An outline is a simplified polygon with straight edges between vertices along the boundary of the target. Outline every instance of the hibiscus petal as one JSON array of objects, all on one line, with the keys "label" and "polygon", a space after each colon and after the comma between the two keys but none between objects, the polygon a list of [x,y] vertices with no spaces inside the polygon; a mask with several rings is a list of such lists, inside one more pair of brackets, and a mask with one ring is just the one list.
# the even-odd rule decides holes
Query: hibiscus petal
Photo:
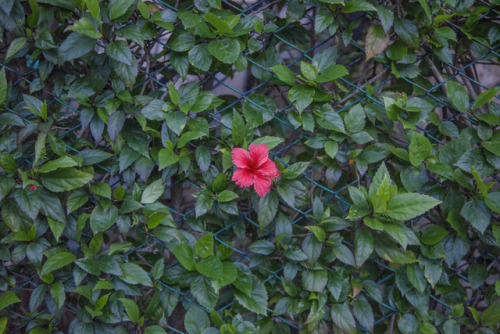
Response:
[{"label": "hibiscus petal", "polygon": [[243,187],[247,187],[251,186],[254,182],[253,179],[253,175],[248,170],[239,168],[235,171],[233,175],[232,179],[238,186]]},{"label": "hibiscus petal", "polygon": [[254,175],[254,188],[256,192],[260,197],[264,197],[266,194],[270,192],[271,184],[271,179],[269,178],[263,177],[259,175]]},{"label": "hibiscus petal", "polygon": [[269,159],[259,167],[258,172],[260,174],[265,177],[272,178],[274,178],[280,176],[280,173],[276,166],[275,162]]},{"label": "hibiscus petal", "polygon": [[249,149],[251,158],[253,163],[253,168],[257,168],[263,164],[268,160],[269,150],[267,146],[268,145],[262,144],[252,144]]},{"label": "hibiscus petal", "polygon": [[238,167],[241,168],[250,168],[252,164],[251,156],[249,152],[243,149],[239,148],[234,148],[231,152],[233,164]]}]

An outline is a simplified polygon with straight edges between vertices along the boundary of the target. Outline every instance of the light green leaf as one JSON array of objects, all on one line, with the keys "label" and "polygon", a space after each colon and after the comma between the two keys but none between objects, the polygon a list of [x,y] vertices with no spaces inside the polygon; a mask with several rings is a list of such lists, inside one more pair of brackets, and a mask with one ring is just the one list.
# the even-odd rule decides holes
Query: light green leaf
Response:
[{"label": "light green leaf", "polygon": [[19,52],[26,43],[27,39],[23,37],[19,37],[10,42],[10,44],[6,54],[4,62],[8,63],[14,55]]},{"label": "light green leaf", "polygon": [[320,83],[330,82],[342,77],[348,74],[348,72],[346,68],[342,65],[339,65],[335,64],[328,67],[323,71],[319,74],[316,81]]},{"label": "light green leaf", "polygon": [[494,96],[500,92],[500,87],[495,87],[493,88],[488,90],[478,95],[474,102],[473,107],[472,105],[472,110],[474,110],[488,103]]},{"label": "light green leaf", "polygon": [[133,300],[125,298],[118,298],[123,305],[124,305],[127,315],[132,322],[136,322],[139,320],[140,312],[139,314],[139,309],[137,305]]},{"label": "light green leaf", "polygon": [[425,158],[429,156],[431,149],[431,145],[428,139],[424,136],[417,132],[413,132],[409,150],[409,155],[410,161],[413,166],[419,166]]},{"label": "light green leaf", "polygon": [[134,62],[134,58],[126,41],[122,40],[118,40],[114,42],[107,45],[106,50],[106,54],[116,61],[123,63],[130,66]]},{"label": "light green leaf", "polygon": [[67,265],[72,263],[76,260],[76,256],[71,253],[67,251],[63,251],[55,254],[50,257],[44,264],[41,271],[40,276],[42,277],[51,272],[59,269]]},{"label": "light green leaf", "polygon": [[178,244],[172,251],[177,259],[183,267],[187,269],[188,270],[192,271],[195,269],[195,265],[194,254],[193,249],[187,244]]},{"label": "light green leaf", "polygon": [[120,267],[124,275],[119,278],[128,283],[133,284],[140,284],[151,287],[152,286],[152,282],[146,271],[136,264],[131,262],[127,262],[120,265]]},{"label": "light green leaf", "polygon": [[75,22],[73,26],[69,26],[66,30],[73,31],[74,31],[92,38],[94,39],[98,39],[102,37],[102,34],[98,31],[96,29],[93,23],[90,19],[86,17],[82,17],[80,20]]},{"label": "light green leaf", "polygon": [[258,314],[265,315],[267,314],[267,310],[268,298],[267,291],[263,283],[259,283],[255,278],[253,281],[253,287],[251,293],[248,295],[236,289],[233,291],[236,298],[241,305],[250,311]]},{"label": "light green leaf", "polygon": [[353,316],[347,304],[332,304],[331,309],[331,316],[334,322],[339,328],[347,333],[356,333],[355,321]]},{"label": "light green leaf", "polygon": [[165,188],[161,179],[158,179],[150,184],[144,191],[141,197],[141,203],[144,204],[149,204],[155,202],[164,193],[165,189]]},{"label": "light green leaf", "polygon": [[240,52],[240,46],[239,42],[235,39],[230,38],[226,38],[222,40],[212,40],[208,45],[208,49],[211,54],[220,61],[227,64],[231,64],[235,63],[239,56]]},{"label": "light green leaf", "polygon": [[61,168],[51,172],[46,173],[42,175],[42,184],[49,190],[55,192],[60,192],[77,189],[81,187],[89,182],[93,179],[94,175],[75,168],[70,167],[68,168]]},{"label": "light green leaf", "polygon": [[169,150],[165,148],[162,148],[159,152],[158,156],[159,164],[159,170],[161,170],[178,162],[180,158],[180,157]]},{"label": "light green leaf", "polygon": [[455,81],[448,81],[446,85],[447,89],[447,95],[456,109],[461,112],[466,112],[468,108],[469,104],[469,98],[466,89],[462,85]]},{"label": "light green leaf", "polygon": [[7,94],[8,84],[6,78],[5,68],[2,68],[0,71],[0,106],[2,106],[5,102],[7,99]]},{"label": "light green leaf", "polygon": [[404,194],[399,194],[390,199],[388,203],[387,210],[387,215],[392,218],[398,220],[407,220],[412,219],[418,216],[423,214],[437,205],[441,203],[441,201],[429,196],[421,194],[415,193],[408,193]]},{"label": "light green leaf", "polygon": [[205,258],[209,257],[213,252],[214,241],[213,234],[211,233],[207,233],[198,239],[195,246],[195,252],[196,256],[201,256],[199,257]]},{"label": "light green leaf", "polygon": [[271,67],[271,69],[281,81],[291,86],[295,86],[295,73],[288,68],[287,66],[281,65],[276,65]]},{"label": "light green leaf", "polygon": [[79,164],[69,156],[62,156],[60,158],[46,162],[39,170],[40,173],[46,173],[51,172],[60,168],[73,167]]},{"label": "light green leaf", "polygon": [[7,290],[7,291],[3,293],[0,297],[0,310],[2,310],[10,305],[20,302],[21,302],[21,298],[20,300],[15,293],[11,290]]},{"label": "light green leaf", "polygon": [[110,20],[114,20],[125,14],[129,7],[133,4],[134,0],[114,0],[110,5],[108,9],[108,15]]}]

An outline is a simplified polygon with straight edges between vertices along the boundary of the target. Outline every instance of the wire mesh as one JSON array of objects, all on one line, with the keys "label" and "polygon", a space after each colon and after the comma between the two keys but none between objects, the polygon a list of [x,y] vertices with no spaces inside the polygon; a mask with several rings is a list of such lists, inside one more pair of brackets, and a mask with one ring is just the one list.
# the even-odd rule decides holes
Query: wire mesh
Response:
[{"label": "wire mesh", "polygon": [[[344,46],[342,32],[337,32],[331,36],[321,36],[307,41],[290,41],[286,29],[295,29],[297,25],[291,22],[268,34],[261,44],[266,45],[275,43],[284,63],[291,68],[296,68],[299,61],[312,61],[314,54],[328,46],[337,46],[342,55],[337,62],[346,66],[349,72],[358,75],[363,70],[372,69],[373,75],[356,80],[355,75],[340,79],[350,92],[336,111],[342,112],[357,104],[369,101],[383,108],[385,103],[368,93],[364,79],[380,91],[388,83],[398,80],[415,88],[419,93],[419,97],[432,99],[440,105],[453,109],[439,91],[450,80],[459,79],[481,89],[491,89],[467,74],[467,69],[491,56],[500,57],[498,52],[499,44],[491,47],[478,41],[473,41],[484,48],[484,52],[460,68],[450,63],[446,63],[431,50],[423,49],[416,62],[437,61],[445,64],[450,71],[449,76],[431,87],[422,86],[417,77],[410,78],[402,74],[397,78],[391,71],[391,67],[375,58],[365,62],[365,50],[360,39],[350,39]],[[223,227],[212,231],[216,243],[232,250],[234,263],[244,262],[257,274],[265,285],[274,287],[280,284],[284,267],[275,267],[266,262],[263,256],[250,251],[243,245],[236,246],[235,240],[228,240],[229,230],[240,228],[257,233],[264,239],[271,240],[277,236],[274,230],[265,228],[261,231],[253,208],[239,208],[238,218],[231,218]],[[211,126],[230,130],[232,126],[223,120],[223,115],[246,102],[262,110],[267,108],[252,99],[252,93],[268,94],[270,89],[279,90],[278,79],[266,64],[252,54],[247,53],[245,57],[249,65],[268,74],[265,80],[250,78],[248,87],[234,87],[234,80],[224,74],[212,73],[200,79],[200,86],[215,91],[223,88],[226,93],[234,96],[233,101],[213,112],[209,112]],[[354,180],[325,181],[323,171],[326,167],[319,162],[314,166],[310,167],[301,175],[301,180],[307,184],[306,190],[320,197],[321,202],[339,213],[346,212],[350,206],[346,188],[351,185],[368,184],[374,168]],[[278,110],[274,113],[272,122],[280,125],[287,141],[270,151],[273,159],[288,167],[295,156],[307,148],[305,143],[313,135],[290,123],[290,114],[294,105],[286,103],[286,98],[277,97]],[[157,68],[140,68],[140,79],[134,88],[166,91],[169,74],[173,70],[165,56],[166,61]],[[136,226],[129,234],[141,241],[140,245],[131,249],[121,257],[126,262],[148,252],[164,253],[167,246],[165,242]],[[380,303],[366,291],[362,291],[373,305],[377,305],[375,331],[383,329],[397,311],[385,295]],[[18,272],[10,272],[16,279],[13,291],[29,294],[41,283],[32,267],[27,267]],[[312,206],[307,204],[298,209],[280,200],[280,210],[287,213],[292,226],[303,226],[315,223],[310,217]],[[158,281],[162,288],[185,306],[192,304],[210,314],[209,310],[198,304],[188,288],[166,282],[163,278]],[[387,261],[374,255],[369,259],[378,269],[378,275],[374,279],[381,292],[387,283],[395,281],[395,271]],[[19,314],[12,309],[11,314],[18,324],[13,332],[24,332],[35,323],[44,321],[43,314],[54,310],[46,309],[33,313]],[[260,0],[246,6],[223,0],[225,8],[242,15],[261,15],[264,9],[272,5],[269,1]],[[467,282],[463,269],[474,262],[492,257],[486,248],[481,253],[454,267],[449,267],[445,274],[448,279],[456,277]],[[190,202],[181,211],[166,205],[176,219],[176,225],[194,226],[195,216],[194,202]],[[28,70],[22,73],[4,64],[0,66],[18,77],[13,86],[21,85],[26,89],[35,83],[30,79],[38,64],[28,62]],[[200,181],[186,175],[184,179],[172,180],[166,190],[183,189],[184,193],[195,192],[201,189]],[[51,91],[44,91],[53,98],[46,104],[78,113],[82,112]],[[296,331],[304,330],[304,325],[293,319],[292,315],[280,314],[273,317],[274,321],[282,323]],[[238,303],[232,296],[225,300],[223,295],[215,310],[221,315]],[[445,292],[433,291],[430,295],[431,300],[445,308],[451,308]],[[76,317],[81,307],[76,300],[68,297],[65,306],[70,317]],[[315,24],[315,9],[311,6],[299,23],[305,27]],[[183,326],[177,319],[168,319],[166,327],[171,333],[183,333]],[[420,126],[417,130],[439,146],[443,144],[436,134]],[[74,138],[75,132],[82,128],[80,124],[61,132],[60,139]],[[427,214],[412,221],[409,225],[422,224],[422,220],[437,221],[442,219]],[[159,52],[168,51],[169,47],[160,37],[156,39]],[[157,1],[161,8],[178,11],[170,2]],[[167,273],[180,265],[172,258],[165,268]],[[345,266],[336,260],[328,270],[333,273]],[[464,114],[455,112],[445,120],[468,117]],[[446,20],[446,25],[459,31],[461,27]],[[105,173],[115,172],[104,166],[96,165]],[[354,240],[344,240],[344,244],[352,249]],[[442,182],[429,173],[428,177],[438,184]],[[25,156],[24,163],[31,164],[31,156]],[[67,145],[68,150],[79,152],[78,148]],[[465,307],[474,301],[472,297],[464,303]],[[27,115],[23,120],[27,125],[31,123]],[[384,161],[389,162],[395,156],[389,155]],[[112,184],[113,188],[122,181],[118,179]],[[276,313],[274,308],[269,307],[269,314]],[[483,3],[498,14],[489,3]],[[9,112],[15,113],[13,109],[5,108]],[[401,142],[402,147],[406,147],[407,143]],[[192,149],[196,149],[196,145],[190,144]],[[367,329],[358,327],[362,332]]]}]

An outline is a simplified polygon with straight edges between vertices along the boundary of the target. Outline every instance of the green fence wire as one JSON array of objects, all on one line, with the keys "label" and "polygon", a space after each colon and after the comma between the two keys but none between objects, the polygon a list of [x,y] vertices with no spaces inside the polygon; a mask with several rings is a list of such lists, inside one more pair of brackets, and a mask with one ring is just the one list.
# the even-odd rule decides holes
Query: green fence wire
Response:
[{"label": "green fence wire", "polygon": [[[299,46],[297,42],[288,40],[287,31],[291,24],[286,24],[270,34],[267,40],[262,41],[262,45],[277,41],[282,55],[286,53],[290,56],[284,60],[287,66],[292,68],[302,60],[311,61],[314,54],[324,48],[335,45],[343,52],[338,62],[343,65],[350,71],[360,71],[356,67],[363,63],[365,58],[363,44],[351,39],[346,46],[341,43],[343,35],[339,32],[322,40],[308,41]],[[223,113],[247,101],[258,108],[265,110],[257,101],[252,100],[251,94],[258,93],[266,94],[266,89],[278,79],[270,69],[248,53],[245,57],[250,65],[270,74],[269,79],[258,82],[253,81],[254,86],[241,89],[232,86],[231,78],[213,73],[205,78],[200,84],[204,89],[224,87],[235,96],[234,101],[215,111],[210,113],[210,123],[217,127],[231,129],[227,123],[222,120]],[[284,267],[270,268],[265,264],[265,258],[246,249],[237,247],[224,238],[224,234],[236,226],[243,224],[260,228],[253,210],[239,208],[239,217],[213,233],[216,242],[232,250],[234,263],[244,261],[261,274],[264,283],[274,285],[281,280]],[[466,69],[491,56],[500,57],[499,44],[491,47],[477,40],[477,43],[486,49],[484,53],[471,62],[459,67],[446,63],[452,71],[446,79],[432,87],[424,87],[416,80],[401,74],[399,79],[421,91],[421,97],[430,98],[443,106],[452,108],[437,91],[451,79],[458,77],[474,86],[489,89],[485,85],[467,75]],[[314,188],[319,190],[322,203],[327,204],[332,203],[346,209],[350,203],[347,192],[347,186],[370,183],[369,172],[358,179],[340,186],[331,186],[316,173],[323,166],[319,164],[307,169],[300,178],[308,184],[307,190]],[[311,134],[297,128],[286,118],[293,105],[282,106],[275,114],[273,122],[280,123],[288,140],[271,151],[274,160],[289,166],[283,157],[305,147],[304,142],[311,138]],[[340,78],[349,91],[349,98],[337,112],[342,112],[361,102],[370,101],[384,108],[384,102],[370,95],[365,86],[358,81]],[[135,227],[133,232],[144,242],[121,256],[125,262],[139,253],[145,251],[162,251],[167,245],[153,235],[149,235],[139,227]],[[144,69],[140,69],[143,79],[136,84],[135,89],[151,83],[163,90],[168,89],[163,74],[173,70],[168,62],[157,68],[151,68],[148,73]],[[384,284],[395,279],[394,269],[382,258],[372,257],[368,260],[379,268],[376,284],[382,288]],[[36,274],[27,270],[21,273],[11,272],[16,278],[16,286],[13,291],[31,291],[37,287],[39,280]],[[238,6],[234,3],[223,0],[225,8],[243,16],[261,13],[261,8],[269,6],[270,1],[261,0],[249,5]],[[375,320],[375,333],[379,324],[388,322],[397,311],[387,300],[379,303],[366,291],[362,291],[371,302],[378,304],[380,317]],[[176,295],[183,305],[193,304],[209,313],[207,309],[199,305],[188,289],[182,289],[159,280],[158,283],[165,289]],[[280,205],[286,208],[293,220],[292,225],[314,223],[308,215],[312,213],[312,208],[298,210],[280,199]],[[378,72],[374,72],[372,83],[376,89],[397,78],[391,72],[391,68],[383,62],[376,65]],[[466,282],[468,278],[462,273],[462,268],[481,259],[491,259],[495,257],[485,248],[482,253],[453,268],[445,275],[449,278],[457,276]],[[0,64],[1,68],[18,76],[13,86],[23,83],[29,86],[34,83],[29,78],[39,63],[28,62],[29,71],[21,73],[5,64]],[[20,314],[11,309],[12,316],[22,319],[23,324],[12,332],[24,332],[31,323],[51,310],[46,309],[34,314]],[[176,225],[188,223],[195,213],[194,204],[179,212],[168,205],[169,210],[177,217]],[[187,175],[184,179],[171,182],[168,186],[167,191],[180,186],[185,189],[201,189],[199,184]],[[288,315],[277,315],[274,319],[296,330],[303,330],[302,325]],[[48,106],[55,104],[78,113],[82,112],[65,102],[53,92],[45,92],[53,97]],[[421,55],[415,62],[435,61],[444,62],[430,50],[425,50],[425,54]],[[307,10],[301,22],[304,26],[314,24],[315,14],[312,7]],[[230,299],[218,304],[216,311],[222,314],[236,303],[236,299]],[[77,317],[80,308],[69,299],[65,305],[71,317]],[[431,299],[445,308],[451,308],[450,304],[438,293],[430,294]],[[435,133],[419,127],[419,131],[434,143],[441,144]],[[63,141],[67,136],[72,136],[82,126],[80,124],[62,133],[60,137]],[[263,239],[271,240],[275,235],[275,231],[266,228],[261,231]],[[413,222],[422,220],[435,221],[442,219],[427,214],[417,218]],[[172,333],[183,333],[182,328],[172,324],[165,327]],[[157,1],[160,6],[174,11],[178,10],[172,3]],[[468,117],[464,114],[456,112],[446,120]],[[179,263],[174,260],[165,269],[167,273]],[[461,27],[449,21],[445,22],[451,27],[460,31]],[[158,38],[157,44],[161,49],[169,47]],[[105,167],[98,165],[104,174],[114,172]],[[483,2],[492,11],[498,14],[489,2]],[[428,177],[437,183],[441,182],[429,173]],[[463,304],[466,306],[474,301],[473,296]],[[111,184],[112,188],[121,182],[118,178]],[[31,164],[30,156],[24,159],[25,164]],[[30,117],[24,117],[23,122],[30,124]],[[346,246],[353,248],[352,242],[344,241]],[[79,149],[67,145],[68,149],[75,152]],[[369,65],[378,62],[375,58],[368,61]],[[360,55],[350,60],[349,53]],[[394,156],[390,155],[384,161],[390,161]],[[268,311],[272,314],[275,310],[269,307]],[[5,108],[9,112],[15,113],[13,109]],[[151,84],[145,89],[153,89]],[[327,270],[334,272],[333,266]],[[491,176],[498,180],[497,175]],[[486,12],[483,17],[490,13]],[[359,327],[363,331],[367,330]]]}]

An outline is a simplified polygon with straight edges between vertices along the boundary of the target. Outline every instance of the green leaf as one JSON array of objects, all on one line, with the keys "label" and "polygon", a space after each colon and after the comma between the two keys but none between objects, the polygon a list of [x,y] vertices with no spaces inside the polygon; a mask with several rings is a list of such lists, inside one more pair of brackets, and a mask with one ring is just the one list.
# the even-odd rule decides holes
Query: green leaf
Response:
[{"label": "green leaf", "polygon": [[171,42],[169,39],[170,47],[171,47],[173,51],[180,52],[186,52],[195,46],[195,38],[192,34],[186,33],[182,33],[176,37]]},{"label": "green leaf", "polygon": [[423,293],[427,285],[427,281],[423,272],[420,268],[418,264],[409,264],[406,268],[407,275],[408,279],[413,286],[421,293]]},{"label": "green leaf", "polygon": [[394,12],[392,8],[393,7],[389,7],[377,6],[377,10],[378,16],[383,27],[385,32],[388,33],[393,24],[394,20]]},{"label": "green leaf", "polygon": [[259,202],[258,215],[258,220],[261,230],[270,224],[274,218],[277,212],[279,201],[278,195],[274,192],[270,192],[265,196],[260,198]]},{"label": "green leaf", "polygon": [[110,20],[114,20],[125,14],[130,6],[134,3],[134,0],[114,0],[110,5],[108,9],[108,15]]},{"label": "green leaf", "polygon": [[165,188],[161,179],[160,179],[153,182],[149,185],[146,188],[142,194],[141,199],[141,203],[144,204],[148,204],[153,203],[164,194]]},{"label": "green leaf", "polygon": [[39,170],[40,173],[46,173],[51,172],[60,168],[74,167],[75,166],[79,164],[75,161],[75,160],[68,156],[62,156],[60,158],[46,162]]},{"label": "green leaf", "polygon": [[70,167],[68,168],[61,168],[55,171],[50,172],[42,175],[42,184],[49,190],[53,192],[60,192],[77,189],[81,187],[89,182],[93,179],[94,175],[77,169]]},{"label": "green leaf", "polygon": [[251,244],[248,248],[248,250],[257,254],[266,255],[268,255],[274,252],[275,248],[274,244],[271,242],[267,240],[258,240]]},{"label": "green leaf", "polygon": [[409,155],[410,161],[413,166],[419,166],[425,158],[429,156],[431,149],[431,145],[428,139],[424,136],[417,132],[413,132],[409,150]]},{"label": "green leaf", "polygon": [[496,155],[496,156],[500,156],[500,140],[495,140],[493,141],[486,141],[482,142],[483,147],[488,151]]},{"label": "green leaf", "polygon": [[288,99],[294,104],[297,109],[299,113],[302,113],[304,109],[312,103],[315,92],[313,88],[307,85],[301,84],[302,85],[297,85],[291,88],[288,93]]},{"label": "green leaf", "polygon": [[287,66],[281,65],[276,65],[271,67],[271,69],[281,81],[291,86],[295,86],[295,73],[288,68]]},{"label": "green leaf", "polygon": [[207,45],[205,44],[198,44],[191,49],[188,54],[188,58],[190,63],[195,67],[203,71],[208,71],[212,63],[212,57]]},{"label": "green leaf", "polygon": [[315,236],[318,240],[320,242],[324,242],[326,237],[326,233],[325,233],[324,229],[319,226],[315,226],[314,225],[310,226],[305,226],[305,228],[311,231]]},{"label": "green leaf", "polygon": [[[376,9],[373,5],[368,2],[364,0],[354,0],[347,2],[347,3],[342,9],[342,13],[353,13],[359,11],[376,11]],[[339,0],[333,0],[333,4],[334,3],[338,3]],[[328,2],[332,1],[332,0],[328,0]]]},{"label": "green leaf", "polygon": [[157,325],[147,327],[144,331],[144,334],[167,334],[167,333],[161,326]]},{"label": "green leaf", "polygon": [[213,251],[214,241],[213,234],[211,233],[207,233],[198,239],[195,246],[195,252],[196,256],[199,256],[203,258],[206,258],[212,255]]},{"label": "green leaf", "polygon": [[355,333],[356,331],[354,318],[347,304],[332,304],[331,309],[331,315],[332,319],[338,328],[348,333]]},{"label": "green leaf", "polygon": [[13,291],[9,290],[6,290],[0,297],[0,310],[2,310],[10,305],[20,302],[22,302],[21,301]]},{"label": "green leaf", "polygon": [[100,11],[99,0],[85,0],[85,2],[89,11],[94,18],[99,20],[100,18]]},{"label": "green leaf", "polygon": [[483,201],[477,200],[471,200],[464,205],[461,211],[464,218],[475,228],[482,234],[484,233],[489,225],[490,221],[490,213],[487,207]]},{"label": "green leaf", "polygon": [[447,89],[447,95],[456,109],[461,112],[466,112],[468,108],[469,104],[469,98],[466,89],[462,85],[455,81],[448,81],[446,85]]},{"label": "green leaf", "polygon": [[215,307],[218,299],[218,295],[214,289],[208,278],[199,275],[191,282],[190,289],[191,292],[200,305],[212,311]]},{"label": "green leaf", "polygon": [[240,197],[235,193],[231,191],[227,190],[223,190],[220,194],[217,195],[217,200],[220,202],[228,202],[238,198]]},{"label": "green leaf", "polygon": [[499,321],[500,323],[500,312],[497,311],[500,307],[500,302],[497,300],[486,308],[481,315],[481,323],[488,326],[492,328],[497,328],[498,324]]},{"label": "green leaf", "polygon": [[11,41],[9,47],[5,56],[5,58],[4,62],[7,63],[11,60],[11,58],[17,54],[23,47],[25,45],[27,40],[23,37],[19,37]]},{"label": "green leaf", "polygon": [[302,285],[304,289],[308,291],[323,292],[324,288],[325,288],[328,281],[328,273],[326,269],[319,270],[308,270],[302,272]]},{"label": "green leaf", "polygon": [[490,192],[484,200],[484,202],[489,209],[497,213],[500,213],[500,192],[492,192],[491,194]]},{"label": "green leaf", "polygon": [[426,228],[422,234],[421,240],[423,244],[430,245],[434,245],[438,243],[448,235],[448,231],[441,227],[436,225],[431,225]]},{"label": "green leaf", "polygon": [[345,66],[341,65],[334,64],[321,71],[316,80],[319,84],[320,83],[330,82],[349,74]]},{"label": "green leaf", "polygon": [[474,102],[473,107],[472,105],[472,110],[474,110],[488,103],[494,96],[500,92],[500,87],[495,87],[493,88],[488,90],[478,95]]},{"label": "green leaf", "polygon": [[159,170],[161,170],[176,163],[180,160],[180,157],[169,150],[165,148],[162,148],[159,152],[158,156],[159,164]]},{"label": "green leaf", "polygon": [[45,299],[47,289],[47,285],[43,284],[41,284],[36,287],[32,292],[30,297],[29,306],[30,312],[35,312]]},{"label": "green leaf", "polygon": [[17,164],[15,160],[10,154],[6,153],[0,153],[0,167],[7,173],[15,173],[17,168]]},{"label": "green leaf", "polygon": [[297,178],[305,172],[305,171],[308,167],[310,162],[298,162],[291,165],[283,171],[283,177],[287,179],[292,180]]},{"label": "green leaf", "polygon": [[96,44],[96,40],[94,39],[76,32],[72,32],[62,43],[58,49],[58,54],[59,62],[62,63],[81,57],[93,50]]},{"label": "green leaf", "polygon": [[266,144],[266,145],[269,149],[270,150],[274,148],[280,144],[284,142],[284,139],[279,137],[271,136],[264,136],[256,139],[251,143],[256,144]]},{"label": "green leaf", "polygon": [[226,38],[222,40],[212,40],[208,45],[208,49],[211,54],[220,61],[227,64],[231,64],[235,63],[239,56],[240,52],[240,46],[239,42],[235,39],[230,38]]},{"label": "green leaf", "polygon": [[106,50],[106,54],[116,61],[123,63],[127,65],[132,65],[135,60],[126,41],[120,40],[114,42],[107,45]]},{"label": "green leaf", "polygon": [[405,42],[411,47],[417,49],[419,48],[419,34],[417,26],[411,21],[407,19],[400,19],[398,18],[394,20],[394,28],[397,35]]},{"label": "green leaf", "polygon": [[69,214],[84,205],[89,200],[89,196],[85,192],[81,191],[73,191],[69,197],[68,197],[66,205],[67,209],[67,213]]},{"label": "green leaf", "polygon": [[354,267],[356,266],[355,259],[351,251],[348,247],[343,244],[339,244],[332,248],[332,251],[335,256],[336,257],[342,262],[346,264]]},{"label": "green leaf", "polygon": [[220,277],[223,273],[223,267],[222,263],[219,258],[215,256],[211,256],[206,259],[202,260],[201,261],[196,263],[195,267],[197,271],[203,275],[208,277],[211,278],[216,278]]},{"label": "green leaf", "polygon": [[244,307],[250,311],[258,314],[265,315],[267,314],[267,310],[268,298],[267,291],[263,283],[259,283],[255,278],[253,281],[253,287],[251,293],[248,295],[244,293],[239,290],[233,290],[234,295],[239,303]]},{"label": "green leaf", "polygon": [[374,239],[373,235],[370,230],[365,228],[361,228],[356,230],[355,237],[355,255],[356,265],[359,269],[366,260],[370,257],[373,252],[374,248]]},{"label": "green leaf", "polygon": [[63,306],[66,299],[65,290],[64,292],[64,287],[61,282],[57,282],[51,285],[51,295],[54,300],[55,301],[58,308],[59,309]]},{"label": "green leaf", "polygon": [[66,251],[62,251],[51,256],[48,259],[44,264],[41,271],[40,276],[42,277],[51,272],[59,269],[67,265],[72,263],[76,260],[76,256],[71,253]]},{"label": "green leaf", "polygon": [[388,203],[387,210],[387,215],[392,218],[398,220],[407,220],[412,219],[418,216],[423,214],[437,205],[441,203],[441,201],[429,196],[421,194],[415,193],[408,193],[404,194],[399,194],[390,199]]},{"label": "green leaf", "polygon": [[373,331],[374,321],[373,311],[371,305],[364,299],[358,298],[355,299],[353,306],[353,311],[354,315],[360,324],[371,332]]},{"label": "green leaf", "polygon": [[346,115],[344,119],[344,122],[346,127],[349,131],[353,133],[357,133],[363,130],[365,126],[366,123],[365,118],[365,114],[363,108],[361,105],[362,104],[358,104],[352,108],[351,109]]},{"label": "green leaf", "polygon": [[104,208],[103,206],[99,205],[95,207],[90,216],[90,227],[95,234],[100,233],[98,232],[103,232],[111,228],[111,227],[116,221],[118,217],[118,209],[112,205],[108,208]]},{"label": "green leaf", "polygon": [[210,327],[210,320],[206,312],[195,305],[192,305],[185,314],[184,319],[184,326],[188,334],[198,334],[202,333],[204,329]]},{"label": "green leaf", "polygon": [[133,300],[125,298],[118,298],[118,299],[124,305],[127,315],[132,322],[137,322],[139,319],[140,314],[139,309],[137,305]]},{"label": "green leaf", "polygon": [[412,314],[404,314],[400,319],[398,323],[398,327],[402,334],[403,333],[415,334],[419,333],[418,328],[419,330],[419,325],[416,317]]},{"label": "green leaf", "polygon": [[375,250],[378,255],[382,258],[390,262],[402,264],[406,264],[418,262],[418,260],[415,256],[413,252],[401,250],[397,245],[387,240],[379,239],[375,239]]},{"label": "green leaf", "polygon": [[146,271],[136,264],[131,262],[127,262],[120,265],[121,271],[122,269],[123,275],[119,277],[124,281],[131,284],[141,284],[145,286],[152,287],[152,282]]},{"label": "green leaf", "polygon": [[93,193],[96,195],[106,198],[111,199],[111,187],[106,183],[96,183],[98,184],[94,184],[91,188],[92,193]]},{"label": "green leaf", "polygon": [[195,265],[194,254],[193,249],[187,244],[178,244],[172,251],[177,259],[181,264],[182,266],[188,270],[192,271],[195,269]]},{"label": "green leaf", "polygon": [[5,102],[7,99],[7,94],[8,84],[6,78],[5,68],[2,68],[0,71],[0,106],[2,106]]},{"label": "green leaf", "polygon": [[203,191],[197,194],[197,198],[195,208],[196,217],[198,217],[206,213],[212,208],[213,202],[213,198],[211,193],[207,191]]},{"label": "green leaf", "polygon": [[66,226],[66,224],[50,219],[52,218],[47,217],[47,218],[49,225],[50,228],[57,242],[59,239]]},{"label": "green leaf", "polygon": [[98,31],[96,29],[93,23],[90,19],[86,17],[82,17],[80,20],[75,22],[73,26],[69,26],[66,30],[77,32],[83,35],[85,35],[94,39],[98,39],[102,37],[102,34]]}]

